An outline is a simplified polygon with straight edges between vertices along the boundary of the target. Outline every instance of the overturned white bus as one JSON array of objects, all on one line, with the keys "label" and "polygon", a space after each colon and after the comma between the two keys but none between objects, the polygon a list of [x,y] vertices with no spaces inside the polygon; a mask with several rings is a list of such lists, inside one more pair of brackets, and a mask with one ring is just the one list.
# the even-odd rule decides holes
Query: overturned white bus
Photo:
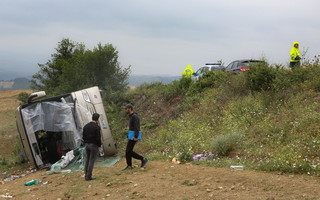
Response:
[{"label": "overturned white bus", "polygon": [[60,159],[65,153],[81,146],[82,142],[82,129],[85,124],[91,121],[92,114],[96,112],[100,114],[99,123],[101,130],[102,149],[105,156],[111,156],[117,153],[117,147],[116,143],[112,137],[107,118],[105,113],[100,91],[98,87],[92,87],[86,89],[66,94],[45,99],[41,98],[45,96],[45,92],[39,92],[31,94],[28,100],[28,103],[20,106],[16,109],[16,124],[25,155],[32,166],[37,168],[41,168],[54,163]]}]

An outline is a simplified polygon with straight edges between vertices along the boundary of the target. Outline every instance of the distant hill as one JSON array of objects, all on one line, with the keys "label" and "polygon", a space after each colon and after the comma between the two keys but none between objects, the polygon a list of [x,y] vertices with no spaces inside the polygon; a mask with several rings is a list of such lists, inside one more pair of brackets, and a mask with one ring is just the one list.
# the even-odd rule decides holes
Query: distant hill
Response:
[{"label": "distant hill", "polygon": [[16,79],[8,81],[0,81],[0,91],[7,90],[17,90],[26,89],[26,90],[30,89],[30,80],[26,78],[16,78]]},{"label": "distant hill", "polygon": [[0,90],[10,90],[12,87],[14,83],[14,81],[0,81]]},{"label": "distant hill", "polygon": [[[162,75],[158,76],[150,75],[131,75],[129,78],[128,83],[129,81],[129,86],[138,86],[144,83],[160,82],[165,83],[170,83],[174,80],[178,80],[181,76],[168,76]],[[15,90],[26,89],[30,89],[30,79],[28,78],[16,78],[12,80],[10,80],[0,81],[0,91],[7,90]]]},{"label": "distant hill", "polygon": [[29,89],[30,89],[30,80],[26,78],[16,78],[15,80],[14,78],[14,83],[11,90]]},{"label": "distant hill", "polygon": [[165,83],[170,83],[175,80],[177,80],[181,77],[179,76],[168,76],[162,75],[158,76],[148,75],[131,75],[129,78],[129,86],[138,86],[144,83],[160,82]]}]

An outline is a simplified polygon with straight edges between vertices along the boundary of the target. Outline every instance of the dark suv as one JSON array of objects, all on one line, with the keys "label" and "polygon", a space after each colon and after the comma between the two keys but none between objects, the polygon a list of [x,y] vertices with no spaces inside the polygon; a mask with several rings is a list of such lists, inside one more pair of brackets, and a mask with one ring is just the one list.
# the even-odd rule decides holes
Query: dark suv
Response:
[{"label": "dark suv", "polygon": [[250,66],[264,62],[265,61],[257,60],[251,60],[245,59],[247,60],[237,60],[230,63],[225,69],[226,72],[235,73],[233,74],[238,74],[245,71],[250,70]]}]

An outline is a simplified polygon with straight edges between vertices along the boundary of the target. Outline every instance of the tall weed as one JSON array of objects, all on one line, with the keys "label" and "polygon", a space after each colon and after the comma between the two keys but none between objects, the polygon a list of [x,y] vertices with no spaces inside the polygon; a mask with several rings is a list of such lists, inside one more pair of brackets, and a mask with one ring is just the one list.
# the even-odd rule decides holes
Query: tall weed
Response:
[{"label": "tall weed", "polygon": [[245,73],[246,77],[246,82],[249,88],[253,91],[260,91],[271,90],[273,82],[276,76],[276,74],[275,70],[271,67],[269,67],[267,63],[263,62],[263,63],[253,66],[251,66],[250,70]]},{"label": "tall weed", "polygon": [[231,134],[223,135],[219,135],[215,137],[212,141],[212,151],[216,154],[220,156],[226,156],[231,152],[237,149],[242,146],[243,136],[237,133],[229,133]]}]

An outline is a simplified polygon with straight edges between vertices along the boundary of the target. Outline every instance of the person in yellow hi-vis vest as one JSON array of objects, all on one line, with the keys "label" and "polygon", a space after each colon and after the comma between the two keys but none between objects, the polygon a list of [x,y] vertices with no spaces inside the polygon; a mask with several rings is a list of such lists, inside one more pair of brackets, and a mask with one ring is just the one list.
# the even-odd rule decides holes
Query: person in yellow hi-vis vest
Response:
[{"label": "person in yellow hi-vis vest", "polygon": [[185,78],[191,78],[191,77],[193,73],[193,71],[190,64],[189,64],[185,70],[183,72],[182,77]]},{"label": "person in yellow hi-vis vest", "polygon": [[300,66],[300,61],[301,59],[299,51],[299,43],[295,41],[293,44],[293,47],[290,52],[290,67],[292,70],[295,66],[296,67]]}]

